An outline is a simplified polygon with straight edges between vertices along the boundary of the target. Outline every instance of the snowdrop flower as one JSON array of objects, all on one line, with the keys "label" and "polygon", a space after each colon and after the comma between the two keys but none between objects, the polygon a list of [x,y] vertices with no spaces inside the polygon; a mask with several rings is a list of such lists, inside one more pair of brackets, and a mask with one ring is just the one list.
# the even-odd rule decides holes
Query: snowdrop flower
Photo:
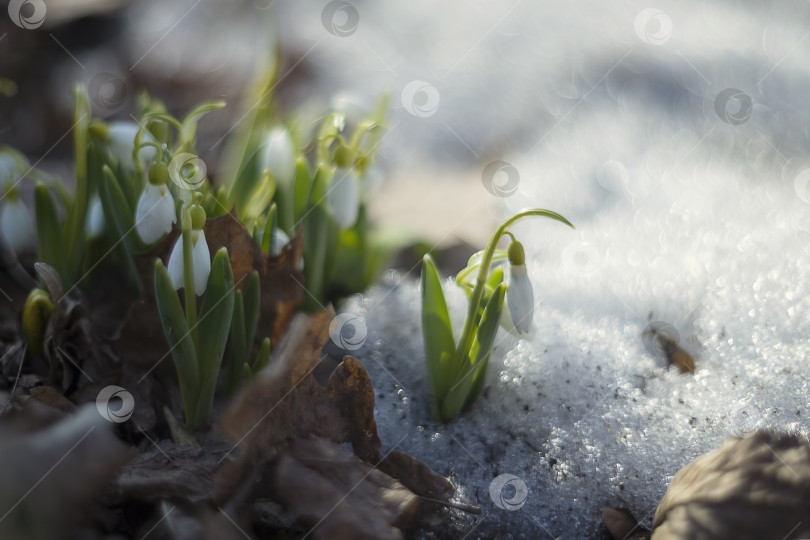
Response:
[{"label": "snowdrop flower", "polygon": [[32,246],[32,223],[31,216],[29,211],[22,201],[16,188],[12,186],[8,188],[2,205],[0,205],[0,241],[15,253],[19,253],[26,250]]},{"label": "snowdrop flower", "polygon": [[175,203],[167,185],[168,173],[167,166],[161,162],[155,162],[150,167],[146,186],[138,201],[136,212],[136,229],[142,241],[147,244],[154,243],[171,230],[172,224],[176,222]]},{"label": "snowdrop flower", "polygon": [[263,168],[267,169],[278,183],[287,186],[291,185],[294,179],[296,164],[296,151],[294,142],[288,130],[284,126],[279,126],[272,129],[265,140],[262,158]]},{"label": "snowdrop flower", "polygon": [[273,233],[270,256],[279,256],[281,253],[283,247],[289,244],[290,240],[289,236],[280,228],[276,227]]},{"label": "snowdrop flower", "polygon": [[[195,204],[190,208],[191,221],[192,257],[192,263],[195,294],[199,296],[204,293],[211,268],[211,262],[210,253],[203,229],[206,219],[205,211],[200,206]],[[173,285],[178,290],[184,287],[184,274],[183,237],[181,234],[174,246],[169,259],[168,272]]]},{"label": "snowdrop flower", "polygon": [[524,248],[519,242],[513,240],[508,247],[509,271],[509,282],[506,294],[506,300],[510,317],[518,334],[525,334],[529,333],[533,317],[534,305],[533,289],[527,273]]},{"label": "snowdrop flower", "polygon": [[328,195],[333,217],[338,224],[343,228],[349,228],[356,222],[359,209],[359,183],[356,172],[352,169],[338,168],[330,185]]},{"label": "snowdrop flower", "polygon": [[92,239],[100,237],[103,233],[105,222],[103,209],[100,198],[98,194],[94,194],[90,199],[88,205],[85,222],[85,234],[88,238]]},{"label": "snowdrop flower", "polygon": [[[135,139],[140,127],[134,122],[119,121],[109,123],[107,127],[106,140],[111,152],[121,166],[124,171],[130,173],[134,170],[133,155],[134,151]],[[142,146],[139,152],[141,160],[147,163],[153,161],[156,157],[156,149],[151,146]],[[142,142],[156,142],[153,136],[149,132],[145,130],[141,137]]]}]

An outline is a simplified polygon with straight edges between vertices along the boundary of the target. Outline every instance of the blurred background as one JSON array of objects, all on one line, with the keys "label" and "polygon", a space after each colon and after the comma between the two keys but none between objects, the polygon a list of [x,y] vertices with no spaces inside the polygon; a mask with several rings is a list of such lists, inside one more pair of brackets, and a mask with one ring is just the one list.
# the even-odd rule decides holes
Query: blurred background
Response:
[{"label": "blurred background", "polygon": [[[128,118],[141,89],[164,100],[173,113],[180,114],[202,100],[225,99],[229,107],[202,122],[199,150],[213,172],[219,157],[221,136],[239,120],[239,100],[256,70],[280,47],[281,63],[277,95],[285,110],[322,114],[330,105],[368,107],[383,91],[391,94],[390,131],[383,144],[387,180],[373,205],[375,217],[424,233],[437,242],[452,238],[479,244],[509,198],[493,186],[511,188],[508,168],[495,167],[482,179],[487,164],[497,161],[516,166],[515,190],[525,192],[534,184],[553,185],[562,210],[591,216],[614,193],[615,182],[635,178],[645,166],[636,159],[650,146],[669,147],[675,164],[696,141],[721,153],[738,144],[746,166],[780,170],[807,142],[805,97],[808,10],[805,3],[701,2],[574,2],[566,4],[490,0],[392,3],[362,1],[118,0],[16,0],[6,3],[10,16],[0,18],[0,75],[17,83],[16,94],[0,99],[0,142],[16,145],[39,165],[54,170],[69,155],[71,118],[70,86],[77,81],[88,85],[97,117]],[[740,116],[730,123],[717,112]]]}]

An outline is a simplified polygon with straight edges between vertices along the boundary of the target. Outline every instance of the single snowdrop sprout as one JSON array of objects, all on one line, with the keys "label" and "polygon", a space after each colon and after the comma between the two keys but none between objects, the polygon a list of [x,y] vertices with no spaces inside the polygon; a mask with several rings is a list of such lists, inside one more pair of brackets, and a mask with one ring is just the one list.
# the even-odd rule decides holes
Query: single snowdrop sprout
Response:
[{"label": "single snowdrop sprout", "polygon": [[153,244],[171,230],[172,224],[176,222],[175,203],[167,185],[168,171],[166,164],[158,161],[149,166],[148,181],[139,199],[136,209],[136,231],[145,244]]},{"label": "single snowdrop sprout", "polygon": [[168,270],[172,283],[177,291],[182,288],[188,283],[192,283],[194,292],[198,296],[204,294],[211,267],[210,253],[203,229],[206,219],[205,211],[199,204],[195,204],[187,211],[190,218],[183,226],[183,233],[178,239],[174,246],[169,259]]},{"label": "single snowdrop sprout", "polygon": [[[447,422],[456,418],[461,411],[470,406],[483,389],[486,372],[496,333],[503,319],[508,319],[516,334],[523,337],[530,331],[534,309],[533,290],[526,270],[524,249],[507,228],[521,219],[532,216],[549,218],[574,227],[566,218],[550,210],[534,209],[520,212],[505,220],[490,238],[485,250],[478,252],[471,257],[466,268],[456,275],[456,282],[469,297],[469,308],[460,339],[456,342],[438,272],[430,254],[424,256],[421,279],[422,299],[422,326],[428,375],[431,388],[431,413],[437,421]],[[504,235],[512,238],[507,250],[498,250],[497,245]],[[504,283],[504,260],[509,262],[509,283]],[[509,318],[502,309],[506,297]]]},{"label": "single snowdrop sprout", "polygon": [[54,310],[54,305],[49,294],[45,290],[38,288],[34,288],[30,292],[27,298],[23,309],[22,324],[23,335],[28,344],[28,351],[32,354],[40,354],[43,349],[43,341],[50,316]]}]

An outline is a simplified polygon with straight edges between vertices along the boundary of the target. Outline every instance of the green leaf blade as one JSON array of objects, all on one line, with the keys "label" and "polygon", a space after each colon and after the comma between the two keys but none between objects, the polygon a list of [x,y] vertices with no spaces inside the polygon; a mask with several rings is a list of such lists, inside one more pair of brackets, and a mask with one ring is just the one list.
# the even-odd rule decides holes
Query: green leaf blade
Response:
[{"label": "green leaf blade", "polygon": [[199,384],[199,373],[196,352],[177,293],[172,283],[167,270],[159,258],[155,263],[155,294],[159,315],[177,372],[186,415],[186,422],[190,425],[194,424],[193,413],[196,407]]},{"label": "green leaf blade", "polygon": [[445,397],[450,387],[452,374],[452,364],[455,353],[455,341],[440,278],[433,259],[428,253],[423,259],[421,279],[422,293],[422,327],[425,349],[425,354],[433,399],[440,403]]},{"label": "green leaf blade", "polygon": [[222,247],[214,257],[198,319],[199,352],[198,359],[200,371],[200,397],[197,404],[196,414],[199,419],[207,418],[210,414],[218,376],[231,327],[235,301],[235,292],[233,275],[227,249]]}]

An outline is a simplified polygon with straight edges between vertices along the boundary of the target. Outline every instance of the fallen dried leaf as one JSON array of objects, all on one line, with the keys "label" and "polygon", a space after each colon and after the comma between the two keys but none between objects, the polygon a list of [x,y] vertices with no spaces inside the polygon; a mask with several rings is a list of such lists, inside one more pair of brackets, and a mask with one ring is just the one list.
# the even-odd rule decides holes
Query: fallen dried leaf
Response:
[{"label": "fallen dried leaf", "polygon": [[700,456],[676,474],[656,511],[652,539],[739,538],[763,539],[807,538],[810,534],[810,443],[801,437],[761,430],[749,438],[729,437],[715,450]]},{"label": "fallen dried leaf", "polygon": [[418,497],[391,477],[365,463],[341,446],[327,440],[315,437],[308,439],[297,439],[278,461],[273,482],[275,497],[287,510],[296,515],[303,524],[310,527],[314,538],[337,540],[382,540],[403,538],[402,532],[395,527],[404,523],[415,511],[418,505]]},{"label": "fallen dried leaf", "polygon": [[169,440],[163,440],[155,443],[150,450],[139,454],[126,464],[116,481],[116,486],[123,498],[132,498],[152,503],[157,495],[163,498],[188,501],[194,503],[210,500],[214,489],[214,475],[217,469],[221,455],[225,451],[215,452],[196,446],[180,446]]},{"label": "fallen dried leaf", "polygon": [[650,531],[640,526],[631,513],[627,510],[608,507],[602,507],[602,516],[603,522],[614,540],[648,540],[650,537]]},{"label": "fallen dried leaf", "polygon": [[72,402],[63,396],[61,392],[54,388],[49,386],[39,386],[31,389],[30,394],[31,398],[36,400],[45,405],[65,413],[71,413],[75,411],[76,405]]},{"label": "fallen dried leaf", "polygon": [[[431,471],[427,465],[404,453],[393,451],[384,460],[380,453],[381,443],[377,434],[374,416],[374,393],[370,378],[361,362],[347,355],[332,373],[325,388],[317,382],[313,373],[324,357],[323,346],[329,335],[329,325],[335,315],[331,308],[309,316],[301,314],[295,318],[278,350],[278,354],[260,374],[235,397],[229,408],[220,419],[220,428],[236,442],[233,452],[237,457],[218,474],[219,500],[231,500],[230,493],[242,488],[246,479],[257,476],[253,470],[261,463],[276,463],[275,474],[287,474],[286,468],[290,467],[306,475],[310,482],[307,496],[289,502],[304,521],[312,524],[312,516],[325,516],[320,501],[331,499],[335,486],[324,478],[329,476],[291,455],[292,449],[315,436],[322,440],[320,450],[329,453],[327,439],[333,444],[350,442],[357,457],[375,469],[375,475],[382,475],[412,496],[415,493],[442,502],[452,497],[453,489],[449,481]],[[366,538],[363,526],[367,522],[393,524],[414,516],[416,503],[408,499],[406,512],[399,512],[393,521],[390,512],[377,509],[375,518],[365,517],[355,524],[355,534]],[[313,506],[307,510],[304,501],[309,501]],[[383,534],[381,529],[375,529],[375,534]],[[317,470],[307,472],[302,467]]]}]

